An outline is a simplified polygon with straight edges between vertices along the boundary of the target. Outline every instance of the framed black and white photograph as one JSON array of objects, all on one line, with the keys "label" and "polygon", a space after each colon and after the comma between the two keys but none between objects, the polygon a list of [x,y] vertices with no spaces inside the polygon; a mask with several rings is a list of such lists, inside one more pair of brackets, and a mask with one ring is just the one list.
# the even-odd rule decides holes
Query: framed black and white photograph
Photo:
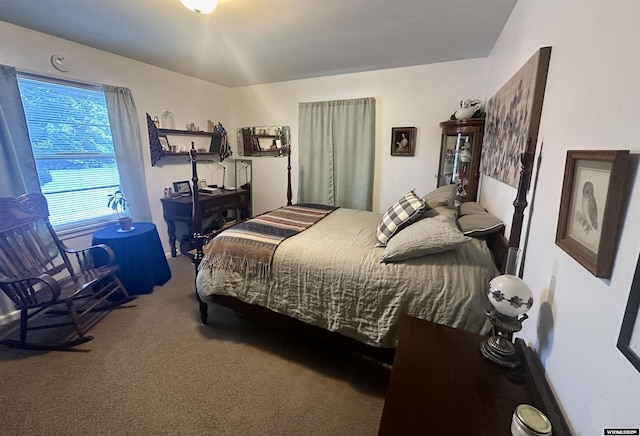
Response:
[{"label": "framed black and white photograph", "polygon": [[417,129],[414,127],[397,127],[392,129],[391,152],[391,156],[414,156],[415,150],[416,133]]},{"label": "framed black and white photograph", "polygon": [[176,182],[173,182],[173,184],[174,192],[182,196],[188,196],[192,194],[191,186],[189,182],[190,181],[180,181]]},{"label": "framed black and white photograph", "polygon": [[168,142],[168,137],[165,135],[158,135],[158,138],[161,146],[163,150],[168,151],[169,151],[170,147],[169,140]]},{"label": "framed black and white photograph", "polygon": [[632,283],[628,301],[623,320],[620,333],[618,340],[617,347],[634,366],[640,372],[640,323],[638,320],[640,304],[640,258],[635,271],[634,279]]},{"label": "framed black and white photograph", "polygon": [[605,151],[579,151],[571,150],[567,153],[556,239],[556,244],[597,277],[610,278],[616,250],[621,208],[629,159],[629,150]]}]

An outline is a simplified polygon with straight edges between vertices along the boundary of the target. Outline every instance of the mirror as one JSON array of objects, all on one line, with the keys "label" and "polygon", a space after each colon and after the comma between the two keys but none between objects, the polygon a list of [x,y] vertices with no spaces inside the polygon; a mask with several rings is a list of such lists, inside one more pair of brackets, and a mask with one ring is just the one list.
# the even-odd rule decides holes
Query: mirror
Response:
[{"label": "mirror", "polygon": [[260,126],[258,127],[243,127],[237,129],[238,147],[238,152],[240,156],[269,156],[280,157],[285,156],[289,153],[290,147],[290,130],[289,126]]}]

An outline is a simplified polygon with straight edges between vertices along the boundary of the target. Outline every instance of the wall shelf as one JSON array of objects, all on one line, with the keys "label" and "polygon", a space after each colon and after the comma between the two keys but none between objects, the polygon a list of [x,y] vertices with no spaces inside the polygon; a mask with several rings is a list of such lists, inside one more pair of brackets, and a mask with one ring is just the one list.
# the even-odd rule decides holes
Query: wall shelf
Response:
[{"label": "wall shelf", "polygon": [[215,134],[218,134],[213,132],[197,131],[178,130],[174,129],[170,129],[156,128],[158,135],[172,135],[195,136],[206,136],[210,137]]},{"label": "wall shelf", "polygon": [[[187,147],[183,145],[182,150],[173,152],[166,148],[168,141],[165,141],[164,148],[160,138],[164,137],[165,139],[169,136],[178,136],[198,138],[212,138],[215,136],[222,136],[221,132],[214,132],[196,131],[172,129],[158,128],[151,118],[147,112],[147,121],[151,155],[151,162],[154,167],[162,158],[176,156],[189,157],[189,152],[183,149]],[[210,145],[207,144],[205,152],[201,151],[197,153],[200,156],[214,156],[219,153],[210,152]],[[202,143],[202,139],[198,142]]]}]

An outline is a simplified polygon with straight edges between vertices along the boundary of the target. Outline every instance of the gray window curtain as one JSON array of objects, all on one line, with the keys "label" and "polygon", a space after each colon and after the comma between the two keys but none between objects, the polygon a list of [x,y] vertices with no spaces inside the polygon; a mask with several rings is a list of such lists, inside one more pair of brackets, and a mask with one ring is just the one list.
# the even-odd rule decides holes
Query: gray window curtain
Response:
[{"label": "gray window curtain", "polygon": [[0,65],[0,196],[7,197],[14,197],[29,192],[41,192],[36,166],[31,147],[28,130],[17,80],[15,67]]},{"label": "gray window curtain", "polygon": [[300,103],[299,108],[299,172],[298,203],[318,203],[360,210],[372,210],[373,202],[373,184],[375,153],[375,97],[357,99]]},{"label": "gray window curtain", "polygon": [[122,188],[129,204],[131,215],[135,221],[151,221],[151,214],[146,187],[141,138],[136,107],[131,91],[127,88],[104,85],[104,89],[107,105],[117,163],[119,170]]}]

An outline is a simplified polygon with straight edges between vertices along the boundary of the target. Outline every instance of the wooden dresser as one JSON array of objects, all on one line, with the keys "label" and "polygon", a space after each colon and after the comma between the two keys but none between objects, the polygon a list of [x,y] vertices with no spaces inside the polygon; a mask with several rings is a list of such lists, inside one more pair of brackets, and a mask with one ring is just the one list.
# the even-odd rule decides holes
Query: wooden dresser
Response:
[{"label": "wooden dresser", "polygon": [[[520,371],[513,373],[485,359],[480,353],[480,345],[485,338],[480,335],[407,316],[404,322],[395,357],[378,434],[382,436],[411,435],[473,435],[510,436],[511,419],[516,406],[523,403],[529,404],[541,410],[552,422],[554,436],[572,434],[546,381],[542,367],[535,352],[520,339],[516,339],[516,346],[524,361]],[[510,379],[515,376],[519,381],[515,382]]]}]

